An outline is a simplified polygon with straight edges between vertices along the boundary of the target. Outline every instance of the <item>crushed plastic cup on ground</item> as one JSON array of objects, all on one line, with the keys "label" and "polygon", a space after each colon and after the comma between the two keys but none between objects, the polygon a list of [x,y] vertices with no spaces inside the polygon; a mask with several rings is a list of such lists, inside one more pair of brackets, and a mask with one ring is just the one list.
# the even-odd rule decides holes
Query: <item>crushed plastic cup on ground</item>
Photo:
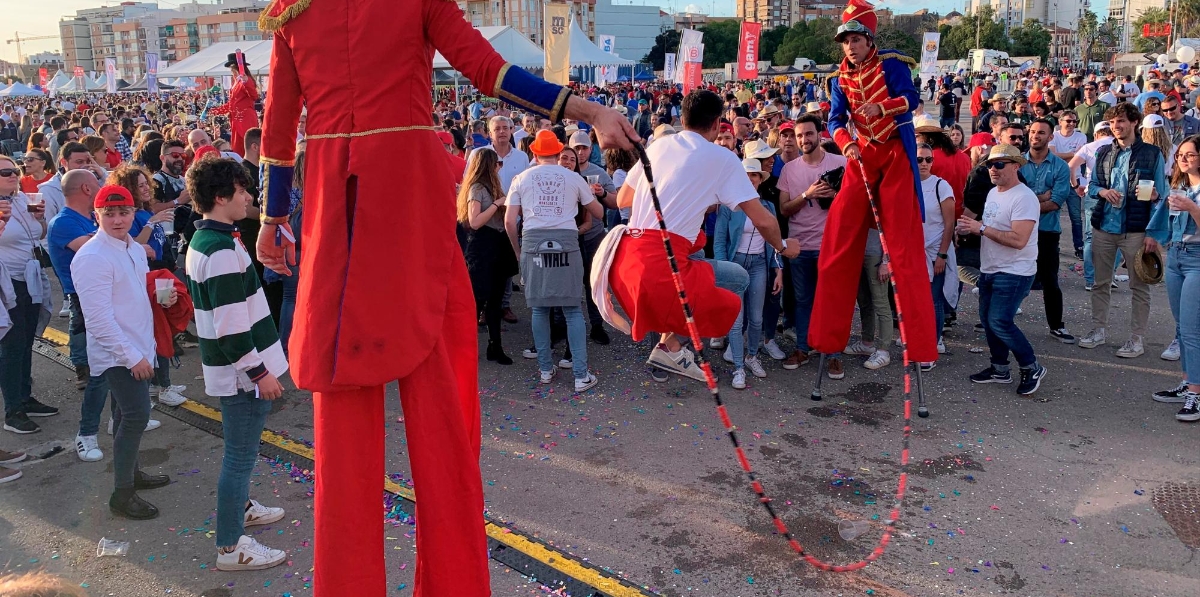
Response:
[{"label": "crushed plastic cup on ground", "polygon": [[838,527],[838,532],[841,538],[846,541],[851,541],[866,533],[870,527],[869,521],[852,521],[844,520],[839,522]]},{"label": "crushed plastic cup on ground", "polygon": [[106,557],[110,556],[119,557],[123,557],[127,555],[129,550],[130,544],[126,542],[102,538],[98,544],[96,552],[97,557]]}]

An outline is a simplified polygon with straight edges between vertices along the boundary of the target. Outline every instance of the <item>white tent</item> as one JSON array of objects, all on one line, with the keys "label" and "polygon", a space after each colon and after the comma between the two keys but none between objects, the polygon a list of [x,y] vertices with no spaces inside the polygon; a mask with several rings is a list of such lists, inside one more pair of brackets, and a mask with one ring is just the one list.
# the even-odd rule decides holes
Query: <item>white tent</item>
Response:
[{"label": "white tent", "polygon": [[230,74],[230,69],[224,65],[229,55],[238,49],[242,50],[249,65],[249,71],[255,75],[268,75],[269,71],[272,40],[259,41],[223,42],[215,43],[199,52],[165,68],[160,69],[158,75],[159,79],[183,77],[222,77]]},{"label": "white tent", "polygon": [[577,21],[571,18],[570,47],[570,66],[575,67],[608,66],[628,66],[636,63],[631,60],[623,59],[615,55],[605,52],[589,40],[587,36],[579,27]]},{"label": "white tent", "polygon": [[66,78],[65,82],[53,88],[57,93],[84,93],[97,90],[94,82],[89,79],[85,75],[82,77],[70,77]]},{"label": "white tent", "polygon": [[39,91],[34,89],[22,83],[17,82],[6,88],[0,90],[0,97],[31,96],[39,96],[44,95]]},{"label": "white tent", "polygon": [[66,74],[64,70],[59,70],[50,81],[45,85],[49,89],[54,90],[66,85],[71,81],[72,77]]},{"label": "white tent", "polygon": [[[491,26],[475,28],[508,63],[524,68],[541,68],[544,64],[544,54],[541,48],[522,34],[509,26]],[[454,67],[439,53],[435,53],[433,64],[434,69],[451,69]]]}]

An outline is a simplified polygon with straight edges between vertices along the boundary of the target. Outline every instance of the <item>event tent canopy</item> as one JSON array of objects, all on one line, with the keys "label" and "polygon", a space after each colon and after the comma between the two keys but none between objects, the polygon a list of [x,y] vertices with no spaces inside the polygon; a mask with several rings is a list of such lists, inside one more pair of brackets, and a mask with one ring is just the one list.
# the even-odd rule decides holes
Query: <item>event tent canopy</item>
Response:
[{"label": "event tent canopy", "polygon": [[18,82],[6,88],[0,90],[0,97],[31,96],[39,96],[43,95],[42,92],[36,90],[22,83]]},{"label": "event tent canopy", "polygon": [[[475,28],[507,62],[523,68],[537,68],[544,66],[544,54],[541,48],[522,34],[509,26],[489,26]],[[451,69],[454,67],[439,53],[435,53],[433,64],[433,69]]]},{"label": "event tent canopy", "polygon": [[64,70],[59,70],[47,84],[45,88],[53,90],[68,84],[71,81],[72,77],[67,75]]},{"label": "event tent canopy", "polygon": [[272,40],[258,41],[218,42],[174,64],[160,70],[158,74],[159,79],[183,77],[218,77],[230,75],[230,69],[224,65],[229,55],[239,49],[242,50],[249,65],[249,72],[254,75],[267,75],[269,71]]},{"label": "event tent canopy", "polygon": [[589,40],[587,36],[579,27],[577,22],[572,18],[570,36],[570,67],[612,66],[628,66],[636,63],[631,60],[623,59],[615,55],[605,52]]},{"label": "event tent canopy", "polygon": [[[120,89],[120,91],[137,92],[143,92],[148,91],[146,79],[144,75],[132,84]],[[158,84],[159,91],[176,89],[175,87],[166,83],[159,79]]]}]

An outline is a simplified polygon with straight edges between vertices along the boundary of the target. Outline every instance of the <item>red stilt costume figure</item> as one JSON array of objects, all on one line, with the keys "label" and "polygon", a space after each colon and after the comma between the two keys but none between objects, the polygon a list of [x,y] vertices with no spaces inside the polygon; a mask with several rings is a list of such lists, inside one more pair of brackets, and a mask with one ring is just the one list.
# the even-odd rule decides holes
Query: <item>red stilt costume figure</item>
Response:
[{"label": "red stilt costume figure", "polygon": [[233,151],[240,155],[245,155],[244,139],[247,131],[260,125],[255,105],[259,98],[259,92],[253,75],[247,71],[248,64],[239,50],[238,52],[229,54],[225,66],[230,68],[233,74],[234,83],[228,92],[228,99],[225,104],[211,108],[208,112],[209,115],[225,115],[229,118],[231,130],[231,146]]},{"label": "red stilt costume figure", "polygon": [[629,144],[617,136],[637,137],[622,116],[506,63],[464,18],[456,3],[446,0],[274,0],[260,17],[259,27],[272,33],[273,44],[261,160],[265,212],[257,252],[264,265],[283,274],[291,247],[287,222],[298,118],[307,107],[305,201],[298,302],[290,348],[293,380],[314,393],[315,467],[315,597],[383,597],[386,593],[382,505],[385,458],[385,384],[398,379],[411,469],[417,500],[417,561],[414,594],[420,597],[474,597],[490,595],[480,469],[480,410],[477,386],[476,306],[455,231],[455,176],[431,121],[431,63],[436,49],[483,92],[555,121],[565,116],[594,124],[604,145]]},{"label": "red stilt costume figure", "polygon": [[[852,0],[843,13],[836,39],[847,55],[832,81],[829,132],[849,160],[842,186],[830,209],[818,261],[818,281],[809,339],[810,346],[823,353],[837,353],[847,347],[868,228],[875,225],[865,186],[869,185],[879,206],[882,230],[891,258],[891,267],[903,312],[910,358],[921,363],[937,360],[933,305],[923,246],[922,213],[912,114],[920,97],[912,82],[910,66],[916,62],[898,52],[877,49],[874,44],[877,19],[873,7],[864,0]],[[853,124],[854,136],[847,127]]]}]

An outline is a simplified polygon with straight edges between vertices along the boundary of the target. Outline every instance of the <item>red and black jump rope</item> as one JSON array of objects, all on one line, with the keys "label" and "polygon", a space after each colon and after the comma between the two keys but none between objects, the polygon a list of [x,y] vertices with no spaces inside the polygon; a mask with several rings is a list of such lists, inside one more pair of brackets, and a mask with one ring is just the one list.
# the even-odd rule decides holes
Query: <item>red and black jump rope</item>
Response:
[{"label": "red and black jump rope", "polygon": [[[847,572],[861,569],[881,556],[895,531],[907,486],[907,470],[909,459],[911,427],[911,399],[912,381],[910,366],[916,372],[919,403],[919,417],[928,417],[920,384],[920,367],[909,361],[904,323],[900,302],[900,294],[896,292],[896,303],[902,343],[906,345],[903,352],[904,372],[904,426],[899,479],[894,503],[883,534],[875,548],[863,559],[847,565],[834,565],[809,554],[793,535],[778,514],[746,455],[719,391],[710,363],[704,357],[701,341],[672,246],[655,185],[650,162],[644,148],[635,143],[635,151],[639,157],[650,192],[651,198],[675,285],[686,320],[691,341],[697,348],[696,358],[705,376],[705,380],[715,402],[718,415],[734,448],[738,461],[759,501],[773,521],[775,527],[792,549],[807,562],[820,570],[836,572]],[[880,212],[869,186],[864,184],[880,236],[881,244],[885,258],[889,254],[880,223]],[[820,381],[824,372],[824,355],[822,355],[815,388],[811,396],[812,400],[821,400]],[[864,183],[867,179],[860,160],[851,160],[857,164]],[[890,276],[894,290],[896,277]]]}]

